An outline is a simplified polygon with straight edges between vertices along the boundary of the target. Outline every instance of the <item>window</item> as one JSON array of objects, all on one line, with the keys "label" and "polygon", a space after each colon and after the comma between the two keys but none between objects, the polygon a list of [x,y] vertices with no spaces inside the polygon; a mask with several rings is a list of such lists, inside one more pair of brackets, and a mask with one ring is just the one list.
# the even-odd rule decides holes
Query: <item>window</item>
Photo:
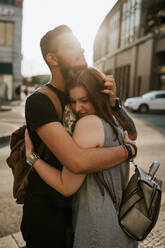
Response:
[{"label": "window", "polygon": [[2,74],[3,75],[4,74],[9,75],[13,73],[12,64],[8,63],[0,63],[0,76]]},{"label": "window", "polygon": [[115,79],[117,86],[117,94],[122,100],[126,100],[124,99],[128,98],[130,85],[130,65],[124,65],[126,66],[116,67],[115,70]]},{"label": "window", "polygon": [[119,32],[119,27],[120,17],[120,13],[119,11],[114,14],[114,15],[110,17],[109,21],[108,38],[108,52],[113,52],[118,48]]},{"label": "window", "polygon": [[0,0],[0,3],[9,4],[14,4],[14,0]]},{"label": "window", "polygon": [[156,98],[165,98],[165,94],[159,94],[154,97]]},{"label": "window", "polygon": [[22,0],[15,0],[15,6],[17,6],[22,7]]},{"label": "window", "polygon": [[13,45],[13,28],[14,26],[12,22],[4,22],[0,21],[0,46],[5,46],[12,47]]},{"label": "window", "polygon": [[122,14],[121,33],[121,43],[120,41],[121,47],[125,47],[126,46],[130,43],[134,41],[138,36],[138,30],[140,22],[140,6],[141,0],[125,0],[123,4],[122,10]]}]

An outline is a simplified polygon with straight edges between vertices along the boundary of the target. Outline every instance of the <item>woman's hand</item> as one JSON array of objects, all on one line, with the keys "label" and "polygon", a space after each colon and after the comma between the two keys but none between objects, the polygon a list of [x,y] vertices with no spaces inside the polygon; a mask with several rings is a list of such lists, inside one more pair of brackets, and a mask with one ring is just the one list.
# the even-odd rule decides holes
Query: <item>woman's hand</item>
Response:
[{"label": "woman's hand", "polygon": [[115,80],[113,76],[114,75],[106,75],[105,77],[105,81],[104,85],[105,89],[100,92],[110,95],[109,96],[110,105],[113,107],[115,106],[116,98],[116,92],[117,90]]},{"label": "woman's hand", "polygon": [[33,152],[34,151],[34,147],[30,138],[27,128],[26,127],[25,134],[25,144],[26,158],[30,156]]}]

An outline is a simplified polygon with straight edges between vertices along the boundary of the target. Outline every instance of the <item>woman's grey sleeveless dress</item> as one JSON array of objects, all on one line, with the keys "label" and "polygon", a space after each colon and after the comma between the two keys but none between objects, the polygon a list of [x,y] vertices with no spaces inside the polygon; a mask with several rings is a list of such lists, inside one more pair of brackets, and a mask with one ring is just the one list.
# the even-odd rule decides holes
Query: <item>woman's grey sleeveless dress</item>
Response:
[{"label": "woman's grey sleeveless dress", "polygon": [[[118,218],[112,201],[110,196],[106,190],[104,190],[104,195],[102,195],[98,184],[96,181],[96,174],[88,174],[83,184],[79,190],[74,196],[73,201],[73,221],[75,233],[74,242],[73,248],[133,248],[138,247],[138,243],[127,236],[122,230],[118,222]],[[104,178],[106,182],[111,190],[116,197],[118,204],[121,202],[123,189],[124,189],[128,182],[129,172],[129,165],[127,161],[113,168],[98,173],[103,173]],[[105,138],[104,143],[104,147],[111,146],[116,146],[120,144],[113,130],[109,124],[102,120],[104,127]],[[118,127],[118,132],[122,135],[123,131]]]}]

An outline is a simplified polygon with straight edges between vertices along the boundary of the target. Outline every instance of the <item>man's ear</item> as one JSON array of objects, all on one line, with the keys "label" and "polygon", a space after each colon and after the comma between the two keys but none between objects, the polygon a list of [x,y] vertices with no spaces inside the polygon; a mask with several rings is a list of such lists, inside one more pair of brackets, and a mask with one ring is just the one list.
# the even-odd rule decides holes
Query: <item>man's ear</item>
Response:
[{"label": "man's ear", "polygon": [[47,63],[53,66],[58,66],[58,60],[55,54],[51,53],[47,53],[46,57],[46,61],[49,62]]}]

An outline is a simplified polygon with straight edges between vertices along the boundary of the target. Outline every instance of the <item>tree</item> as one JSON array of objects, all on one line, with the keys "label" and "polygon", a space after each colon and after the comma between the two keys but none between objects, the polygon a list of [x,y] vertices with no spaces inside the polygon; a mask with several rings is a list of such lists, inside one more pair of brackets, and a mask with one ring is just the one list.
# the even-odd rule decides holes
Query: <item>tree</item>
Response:
[{"label": "tree", "polygon": [[42,85],[46,83],[50,80],[50,75],[35,75],[37,76],[27,77],[23,77],[23,85],[29,86]]}]

